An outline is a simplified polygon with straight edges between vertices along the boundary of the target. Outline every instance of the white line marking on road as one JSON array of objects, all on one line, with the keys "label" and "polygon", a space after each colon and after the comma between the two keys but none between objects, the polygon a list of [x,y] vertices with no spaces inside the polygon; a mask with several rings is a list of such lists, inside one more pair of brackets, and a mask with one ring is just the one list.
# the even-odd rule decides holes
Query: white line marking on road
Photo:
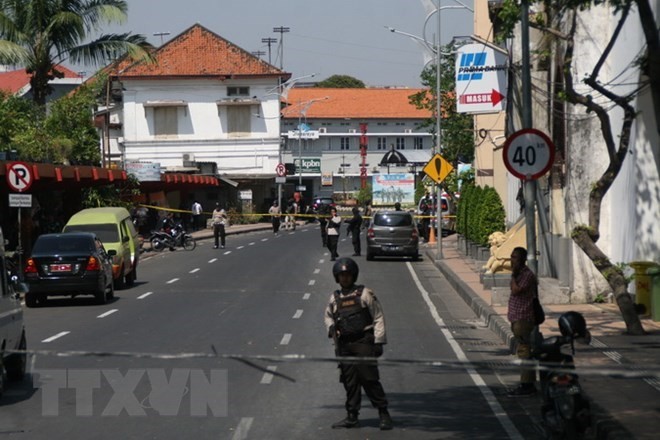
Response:
[{"label": "white line marking on road", "polygon": [[[264,373],[264,374],[260,382],[262,384],[270,384],[275,376],[271,373]],[[272,371],[276,371],[278,367],[274,366],[266,366],[267,370]]]},{"label": "white line marking on road", "polygon": [[226,251],[225,250],[224,255],[229,255],[232,251]]},{"label": "white line marking on road", "polygon": [[171,284],[176,282],[179,281],[179,278],[174,278],[166,282],[166,284]]},{"label": "white line marking on road", "polygon": [[48,343],[53,341],[70,333],[70,331],[64,331],[41,341],[43,343]]},{"label": "white line marking on road", "polygon": [[316,285],[315,284],[315,280],[310,280],[308,284],[310,286]]},{"label": "white line marking on road", "polygon": [[295,313],[292,318],[293,319],[298,319],[302,316],[303,312],[303,310],[301,309],[297,309]]},{"label": "white line marking on road", "polygon": [[241,249],[244,248],[244,246],[240,246],[235,249],[239,250]]},{"label": "white line marking on road", "polygon": [[284,334],[280,343],[280,345],[288,345],[291,339],[292,335],[292,334],[287,333],[285,334]]},{"label": "white line marking on road", "polygon": [[268,238],[264,238],[260,240],[263,242],[268,241]]},{"label": "white line marking on road", "polygon": [[192,273],[190,274],[198,272],[200,269],[201,268],[196,268],[192,270],[188,273]]},{"label": "white line marking on road", "polygon": [[251,242],[250,244],[249,242],[249,246],[251,246],[255,245],[255,242]]},{"label": "white line marking on road", "polygon": [[210,260],[209,259],[208,263],[213,263],[219,259],[216,258],[214,258]]},{"label": "white line marking on road", "polygon": [[406,265],[433,318],[455,354],[458,360],[468,366],[465,369],[472,380],[479,389],[496,417],[508,435],[510,439],[523,440],[523,437],[517,429],[488,386],[483,379],[471,365],[469,360],[449,330],[440,316],[428,293],[422,285],[410,262],[406,262]]},{"label": "white line marking on road", "polygon": [[318,261],[320,262],[318,263],[323,264],[325,260],[323,259],[322,259]]},{"label": "white line marking on road", "polygon": [[248,433],[252,424],[254,419],[251,417],[245,417],[240,420],[239,424],[236,428],[232,437],[232,440],[244,440],[248,438]]},{"label": "white line marking on road", "polygon": [[137,297],[137,299],[143,299],[153,294],[155,292],[153,292],[149,291],[151,292],[147,292]]},{"label": "white line marking on road", "polygon": [[104,318],[118,311],[118,309],[112,309],[102,314],[97,316],[97,318]]},{"label": "white line marking on road", "polygon": [[311,296],[311,294],[309,293],[305,293],[303,296],[303,300],[308,300]]},{"label": "white line marking on road", "polygon": [[316,268],[313,273],[315,274],[319,274],[320,273],[320,269],[318,268]]}]

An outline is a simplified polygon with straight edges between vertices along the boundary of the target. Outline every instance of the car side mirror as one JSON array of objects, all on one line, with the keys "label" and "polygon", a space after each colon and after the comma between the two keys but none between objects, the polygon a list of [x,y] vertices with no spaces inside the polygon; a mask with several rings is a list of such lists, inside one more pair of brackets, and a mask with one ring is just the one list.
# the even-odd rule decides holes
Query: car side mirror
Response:
[{"label": "car side mirror", "polygon": [[112,257],[113,256],[117,255],[117,251],[113,249],[107,251],[107,254]]},{"label": "car side mirror", "polygon": [[122,239],[122,243],[123,242],[125,243],[129,241],[129,237],[128,236],[124,236]]}]

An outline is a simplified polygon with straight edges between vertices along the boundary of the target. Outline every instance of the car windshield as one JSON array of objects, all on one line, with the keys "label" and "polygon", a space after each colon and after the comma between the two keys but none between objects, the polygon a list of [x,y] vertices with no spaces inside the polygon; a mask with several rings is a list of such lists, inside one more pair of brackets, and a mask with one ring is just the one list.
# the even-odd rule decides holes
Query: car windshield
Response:
[{"label": "car windshield", "polygon": [[374,224],[377,226],[389,226],[393,227],[398,226],[410,226],[412,223],[412,217],[408,214],[386,213],[388,214],[376,214],[374,218]]},{"label": "car windshield", "polygon": [[64,227],[64,232],[91,232],[95,233],[100,240],[104,243],[116,243],[120,241],[119,238],[117,227],[115,224],[93,224],[91,225],[72,225]]},{"label": "car windshield", "polygon": [[60,236],[41,236],[36,242],[33,249],[33,254],[55,254],[75,251],[88,252],[94,250],[94,242],[88,237],[82,237],[76,236],[72,237]]}]

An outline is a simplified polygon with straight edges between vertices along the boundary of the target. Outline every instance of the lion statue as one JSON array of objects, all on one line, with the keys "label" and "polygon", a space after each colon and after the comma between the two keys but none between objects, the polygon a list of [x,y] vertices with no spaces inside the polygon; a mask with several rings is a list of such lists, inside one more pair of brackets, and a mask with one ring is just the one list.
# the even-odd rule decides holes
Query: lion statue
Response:
[{"label": "lion statue", "polygon": [[486,269],[486,273],[490,274],[506,270],[510,270],[511,267],[509,259],[497,258],[497,251],[500,247],[508,238],[504,233],[497,231],[489,235],[490,252],[491,256],[482,269]]}]

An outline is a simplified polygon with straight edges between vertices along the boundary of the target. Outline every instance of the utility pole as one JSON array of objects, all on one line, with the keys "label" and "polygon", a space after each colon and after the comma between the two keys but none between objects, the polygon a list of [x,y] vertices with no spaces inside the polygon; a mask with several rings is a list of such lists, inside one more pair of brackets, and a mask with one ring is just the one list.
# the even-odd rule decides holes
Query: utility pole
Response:
[{"label": "utility pole", "polygon": [[259,58],[264,55],[266,54],[266,52],[259,50],[257,51],[255,51],[251,52],[251,54],[258,57]]},{"label": "utility pole", "polygon": [[278,42],[276,38],[262,38],[261,41],[262,43],[266,43],[268,46],[268,52],[269,60],[269,64],[272,64],[271,59],[271,47],[272,43]]},{"label": "utility pole", "polygon": [[280,69],[283,70],[283,55],[284,51],[283,46],[284,46],[283,39],[283,34],[286,33],[290,32],[290,28],[288,27],[281,26],[279,27],[275,27],[273,28],[273,32],[278,33],[280,33],[280,40],[278,48],[278,57],[280,61]]},{"label": "utility pole", "polygon": [[156,32],[152,34],[154,35],[152,36],[160,36],[160,44],[162,47],[163,43],[163,36],[171,35],[170,34],[170,32]]}]

